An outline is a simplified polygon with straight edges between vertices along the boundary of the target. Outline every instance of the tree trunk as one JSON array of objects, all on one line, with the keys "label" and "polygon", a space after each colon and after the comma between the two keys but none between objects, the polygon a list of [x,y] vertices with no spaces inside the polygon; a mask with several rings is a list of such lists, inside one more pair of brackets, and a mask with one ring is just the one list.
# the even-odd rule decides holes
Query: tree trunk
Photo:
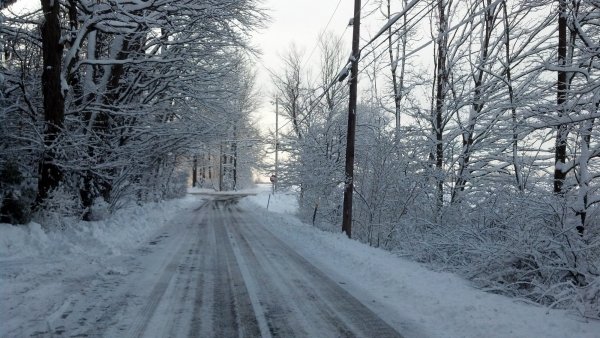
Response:
[{"label": "tree trunk", "polygon": [[505,47],[506,81],[508,89],[511,110],[512,126],[512,159],[515,175],[516,183],[519,191],[524,191],[524,184],[521,172],[521,168],[518,159],[518,142],[517,119],[517,114],[514,96],[514,93],[512,81],[512,70],[510,54],[510,28],[506,0],[504,0],[502,5],[503,7],[504,25],[505,32],[504,30],[505,37],[504,41]]},{"label": "tree trunk", "polygon": [[[566,123],[558,126],[555,148],[554,194],[562,195],[564,192],[564,183],[567,173],[563,171],[563,167],[566,161],[566,157],[568,130]],[[567,15],[566,11],[567,7],[566,0],[559,0],[559,8],[558,31],[559,35],[558,48],[558,67],[566,67],[567,37]],[[557,94],[557,106],[559,119],[563,117],[566,113],[567,83],[567,72],[564,68],[558,71]]]},{"label": "tree trunk", "polygon": [[231,146],[232,148],[232,168],[233,190],[236,191],[237,189],[237,177],[238,173],[237,166],[237,158],[238,154],[237,147],[237,126],[234,125],[234,127],[233,136],[234,140]]},{"label": "tree trunk", "polygon": [[443,205],[444,193],[443,162],[444,158],[443,147],[443,112],[445,105],[447,69],[446,71],[447,42],[448,40],[447,35],[447,24],[445,14],[445,9],[446,5],[444,0],[438,0],[438,14],[439,22],[437,42],[436,75],[436,86],[435,109],[435,114],[433,122],[436,143],[435,148],[435,158],[437,190],[437,210],[440,211]]},{"label": "tree trunk", "polygon": [[43,59],[42,89],[44,113],[44,143],[45,149],[39,167],[38,191],[35,205],[40,205],[47,198],[49,193],[59,185],[63,175],[57,164],[57,152],[54,144],[62,130],[64,118],[64,98],[61,86],[61,70],[63,47],[61,42],[60,9],[59,1],[47,0],[41,0],[42,9],[44,14],[44,21],[40,28],[42,41]]},{"label": "tree trunk", "polygon": [[581,128],[581,150],[579,158],[579,163],[578,178],[579,182],[578,197],[576,215],[580,217],[580,224],[576,228],[580,236],[583,236],[586,226],[587,212],[589,205],[590,183],[592,179],[589,168],[589,162],[591,158],[591,150],[590,152],[591,139],[594,123],[594,119],[583,122]]},{"label": "tree trunk", "polygon": [[[391,69],[395,111],[395,130],[397,143],[399,143],[399,138],[401,122],[401,102],[403,95],[403,84],[404,80],[406,47],[407,41],[406,30],[400,33],[404,35],[398,43],[402,45],[402,56],[400,61],[399,54],[395,60],[394,58],[392,36],[392,26],[388,30],[388,46]],[[391,19],[391,0],[387,0],[387,19]],[[397,74],[398,62],[401,62],[399,79]],[[406,26],[406,15],[403,15],[404,26]],[[404,5],[407,6],[406,1],[403,1]]]},{"label": "tree trunk", "polygon": [[208,155],[208,162],[207,160],[208,166],[207,170],[208,172],[208,178],[212,185],[213,173],[212,157],[211,155],[210,148],[207,157]]},{"label": "tree trunk", "polygon": [[482,112],[485,104],[485,98],[484,77],[487,71],[488,64],[490,43],[492,32],[495,25],[495,19],[494,10],[491,5],[491,0],[487,0],[482,4],[485,10],[484,15],[484,29],[482,43],[478,60],[477,73],[472,76],[474,80],[474,88],[473,101],[471,105],[468,123],[462,134],[462,151],[459,160],[459,168],[456,183],[452,191],[451,202],[454,203],[460,200],[460,194],[465,190],[466,186],[470,179],[471,170],[469,167],[471,157],[473,153],[475,142],[475,127]]},{"label": "tree trunk", "polygon": [[196,187],[197,185],[197,156],[194,156],[193,160],[192,175],[192,187]]}]

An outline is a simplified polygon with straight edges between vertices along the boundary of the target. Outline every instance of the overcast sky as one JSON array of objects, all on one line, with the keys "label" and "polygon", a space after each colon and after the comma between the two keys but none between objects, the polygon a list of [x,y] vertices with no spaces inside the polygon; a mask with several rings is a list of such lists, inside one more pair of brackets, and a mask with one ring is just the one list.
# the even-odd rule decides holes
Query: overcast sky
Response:
[{"label": "overcast sky", "polygon": [[277,72],[281,67],[280,56],[286,53],[293,42],[304,53],[306,65],[318,62],[318,49],[308,58],[316,45],[320,34],[326,29],[338,36],[344,33],[344,37],[347,41],[347,46],[350,46],[351,29],[346,29],[348,23],[353,14],[353,0],[265,0],[263,6],[271,17],[271,21],[262,32],[254,36],[253,41],[262,51],[261,63],[257,63],[258,79],[258,87],[263,92],[264,103],[259,113],[263,127],[274,126],[274,107],[269,103],[272,90],[271,79],[265,67],[272,71]]}]

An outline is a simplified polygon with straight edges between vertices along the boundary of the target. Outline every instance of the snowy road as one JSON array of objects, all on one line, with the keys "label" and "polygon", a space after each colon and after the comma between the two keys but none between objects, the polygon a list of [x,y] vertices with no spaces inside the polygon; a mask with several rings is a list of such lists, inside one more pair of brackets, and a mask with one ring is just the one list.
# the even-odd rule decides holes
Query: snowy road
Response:
[{"label": "snowy road", "polygon": [[294,214],[297,209],[297,195],[293,192],[270,195],[270,185],[247,191],[251,195],[234,204],[229,196],[193,190],[184,198],[167,202],[128,206],[102,221],[67,223],[65,229],[43,229],[37,222],[24,226],[0,225],[0,338],[31,337],[230,337],[253,336],[276,337],[399,337],[398,331],[406,338],[565,338],[599,338],[600,321],[586,320],[571,312],[528,305],[514,299],[477,290],[467,281],[453,274],[435,271],[386,251],[349,240],[343,234],[326,232],[301,222]]},{"label": "snowy road", "polygon": [[31,336],[180,337],[402,337],[395,330],[333,280],[277,238],[261,224],[260,214],[248,208],[242,208],[233,200],[221,197],[207,202],[168,227],[160,235],[137,250],[137,254],[127,256],[124,271],[116,271],[84,282],[88,286],[76,289],[58,310],[48,317],[45,329],[37,330]]}]

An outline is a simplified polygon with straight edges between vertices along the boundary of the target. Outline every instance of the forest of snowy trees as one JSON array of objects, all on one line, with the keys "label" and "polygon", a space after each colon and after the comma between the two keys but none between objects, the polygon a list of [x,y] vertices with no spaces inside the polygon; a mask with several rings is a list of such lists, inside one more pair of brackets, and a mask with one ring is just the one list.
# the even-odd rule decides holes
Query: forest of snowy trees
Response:
[{"label": "forest of snowy trees", "polygon": [[[373,246],[390,249],[441,269],[459,272],[487,290],[513,295],[554,307],[575,309],[585,316],[600,318],[600,131],[598,127],[600,96],[600,3],[596,0],[511,1],[507,0],[431,1],[382,0],[363,3],[362,17],[380,17],[381,26],[396,15],[397,19],[378,40],[363,36],[359,78],[361,91],[357,116],[354,188],[353,237]],[[307,222],[338,233],[341,221],[348,100],[347,81],[337,82],[338,73],[349,65],[347,41],[324,33],[319,45],[321,53],[319,66],[312,69],[303,62],[304,54],[295,47],[282,57],[285,65],[273,78],[288,130],[279,147],[290,156],[280,174],[281,184],[299,187],[300,216]]]},{"label": "forest of snowy trees", "polygon": [[[370,245],[390,250],[443,270],[458,272],[486,290],[507,294],[552,307],[574,309],[585,317],[600,318],[600,4],[597,0],[364,0],[362,16],[376,19],[385,28],[377,38],[362,36],[361,45],[354,176],[353,237]],[[92,221],[101,210],[116,210],[125,203],[162,200],[184,194],[193,167],[194,184],[233,190],[250,181],[252,167],[260,161],[259,131],[249,115],[258,105],[249,36],[266,23],[259,0],[41,0],[41,9],[20,15],[11,11],[12,1],[0,1],[0,223],[27,223],[32,217],[73,216]],[[340,70],[348,69],[349,48],[343,38],[324,32],[318,44],[320,60],[308,64],[302,51],[293,47],[282,58],[284,66],[273,74],[273,99],[277,99],[283,119],[280,138],[279,185],[298,188],[301,219],[324,229],[339,232],[342,215],[348,98],[348,79],[340,81]]]},{"label": "forest of snowy trees", "polygon": [[[249,116],[255,105],[254,75],[248,57],[255,52],[248,43],[250,35],[264,24],[264,14],[255,0],[153,1],[41,0],[41,9],[22,14],[11,11],[14,1],[1,1],[0,32],[0,172],[1,222],[26,223],[33,214],[42,215],[49,213],[93,219],[95,209],[115,209],[129,201],[159,200],[184,194],[192,165],[201,184],[233,188],[251,180],[251,168],[258,160],[247,149],[252,143],[236,141],[257,139],[258,131]],[[224,174],[224,183],[218,180],[220,166]]]}]

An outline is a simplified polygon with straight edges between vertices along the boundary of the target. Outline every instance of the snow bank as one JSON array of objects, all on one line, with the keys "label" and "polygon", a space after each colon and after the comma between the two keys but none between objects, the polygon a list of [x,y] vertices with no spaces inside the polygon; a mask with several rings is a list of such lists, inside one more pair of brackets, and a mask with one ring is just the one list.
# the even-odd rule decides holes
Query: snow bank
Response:
[{"label": "snow bank", "polygon": [[90,256],[118,255],[124,250],[147,240],[161,227],[179,211],[198,199],[188,195],[185,199],[174,200],[158,203],[151,203],[140,206],[132,206],[118,211],[105,220],[89,222],[75,221],[66,222],[64,229],[53,229],[46,231],[40,224],[33,222],[26,225],[12,226],[14,225],[0,223],[0,260],[52,255],[69,254],[78,254]]},{"label": "snow bank", "polygon": [[[373,305],[373,309],[394,326],[403,328],[402,334],[408,337],[500,337],[545,338],[558,337],[600,338],[600,322],[581,318],[577,314],[562,310],[554,310],[524,303],[519,300],[485,292],[474,288],[469,282],[451,273],[436,272],[384,250],[371,247],[354,240],[348,240],[344,234],[332,234],[302,223],[297,219],[288,215],[263,211],[269,220],[268,227],[272,232],[322,270],[325,271],[364,303]],[[265,208],[264,198],[269,194],[264,191],[257,196],[241,202]],[[288,211],[292,211],[294,205],[288,205]],[[278,209],[276,201],[274,209]]]},{"label": "snow bank", "polygon": [[102,281],[105,275],[116,275],[125,276],[136,269],[131,265],[129,257],[140,254],[137,249],[156,238],[157,234],[162,232],[165,226],[177,221],[176,214],[197,207],[201,202],[201,197],[188,195],[186,198],[123,208],[104,220],[91,222],[84,222],[71,219],[61,219],[61,227],[46,229],[41,225],[36,223],[20,226],[0,224],[0,324],[0,337],[23,337],[31,335],[31,331],[50,327],[56,320],[55,316],[64,313],[64,306],[70,306],[70,295]]},{"label": "snow bank", "polygon": [[247,197],[246,199],[264,208],[268,206],[268,210],[277,213],[296,215],[298,208],[297,193],[289,189],[280,189],[274,194],[272,194],[272,190],[271,184],[259,184],[253,191],[256,195]]}]

